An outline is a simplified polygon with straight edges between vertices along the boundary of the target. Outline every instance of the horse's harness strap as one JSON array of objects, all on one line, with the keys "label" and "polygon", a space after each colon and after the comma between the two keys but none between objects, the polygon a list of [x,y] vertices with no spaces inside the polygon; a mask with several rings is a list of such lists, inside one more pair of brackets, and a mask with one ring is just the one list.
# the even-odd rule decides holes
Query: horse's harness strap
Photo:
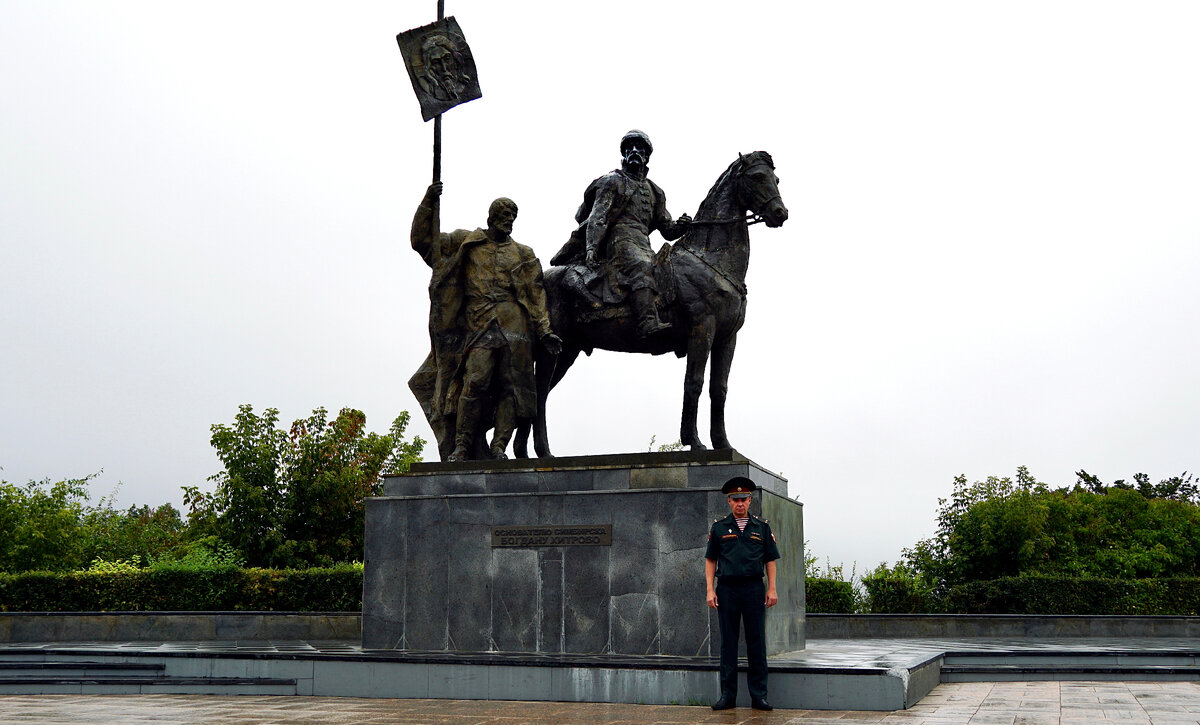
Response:
[{"label": "horse's harness strap", "polygon": [[728,282],[739,294],[744,300],[747,295],[747,289],[745,285],[730,277],[727,273],[715,266],[694,250],[685,246],[676,248],[687,252]]}]

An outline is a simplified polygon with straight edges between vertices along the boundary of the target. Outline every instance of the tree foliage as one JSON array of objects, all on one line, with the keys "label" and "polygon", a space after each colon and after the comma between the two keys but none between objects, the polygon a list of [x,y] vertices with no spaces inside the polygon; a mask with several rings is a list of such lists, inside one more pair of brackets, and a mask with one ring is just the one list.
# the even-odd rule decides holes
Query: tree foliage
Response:
[{"label": "tree foliage", "polygon": [[209,479],[217,484],[213,492],[202,492],[196,487],[185,487],[185,502],[189,508],[189,528],[193,535],[213,535],[239,550],[251,566],[290,567],[325,566],[362,557],[366,497],[380,494],[382,475],[406,471],[413,462],[419,461],[424,442],[419,436],[407,443],[403,437],[410,418],[406,411],[394,420],[387,434],[367,433],[364,413],[346,407],[330,422],[325,408],[317,408],[310,417],[295,421],[288,431],[278,428],[278,410],[270,408],[258,416],[249,405],[241,405],[233,425],[213,425],[211,443],[226,469]]},{"label": "tree foliage", "polygon": [[1144,473],[1133,476],[1133,484],[1120,480],[1108,485],[1081,469],[1074,487],[1053,489],[1033,478],[1023,466],[1012,479],[992,477],[969,485],[964,475],[956,478],[951,499],[939,499],[937,533],[904,552],[905,565],[944,594],[951,587],[968,582],[1019,576],[1064,576],[1123,579],[1200,576],[1200,504],[1192,477],[1185,473],[1152,484]]},{"label": "tree foliage", "polygon": [[155,508],[143,505],[123,511],[112,508],[112,496],[101,499],[98,505],[90,505],[89,486],[98,473],[81,478],[52,482],[48,479],[19,486],[0,481],[0,571],[11,572],[38,571],[67,571],[83,569],[95,560],[128,562],[132,565],[143,565],[156,558],[170,558],[171,552],[183,543],[184,526],[179,512],[168,503]]},{"label": "tree foliage", "polygon": [[96,473],[81,479],[70,479],[53,483],[48,479],[19,486],[0,481],[0,571],[15,572],[39,570],[62,571],[78,568],[83,562],[85,542],[84,517],[88,499],[87,483]]}]

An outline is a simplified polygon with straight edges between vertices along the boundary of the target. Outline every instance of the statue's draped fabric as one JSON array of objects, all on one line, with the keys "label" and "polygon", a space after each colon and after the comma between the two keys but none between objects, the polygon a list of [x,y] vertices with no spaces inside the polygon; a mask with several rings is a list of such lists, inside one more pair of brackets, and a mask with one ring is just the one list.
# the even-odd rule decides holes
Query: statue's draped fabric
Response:
[{"label": "statue's draped fabric", "polygon": [[440,441],[454,439],[454,429],[445,430],[444,418],[455,416],[462,391],[462,376],[465,353],[472,348],[505,349],[517,417],[533,417],[536,412],[536,389],[533,369],[534,343],[551,332],[540,264],[532,249],[507,238],[497,244],[481,229],[432,234],[432,209],[422,205],[414,219],[411,236],[412,245],[433,271],[429,288],[431,353],[409,383]]}]

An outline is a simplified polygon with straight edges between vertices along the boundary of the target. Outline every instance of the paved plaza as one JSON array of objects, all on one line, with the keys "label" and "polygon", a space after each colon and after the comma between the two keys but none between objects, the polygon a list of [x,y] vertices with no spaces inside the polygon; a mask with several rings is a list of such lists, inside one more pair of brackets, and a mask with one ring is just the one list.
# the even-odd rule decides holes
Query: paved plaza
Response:
[{"label": "paved plaza", "polygon": [[745,708],[715,713],[705,706],[685,705],[662,706],[577,703],[409,699],[396,700],[312,697],[156,695],[0,695],[0,722],[7,724],[67,725],[108,723],[169,725],[220,724],[246,725],[396,723],[408,725],[466,723],[474,725],[628,725],[702,723],[776,725],[794,724],[899,723],[910,725],[1085,725],[1107,723],[1169,725],[1200,724],[1200,682],[990,682],[940,684],[913,709],[891,712],[784,710],[762,713]]}]

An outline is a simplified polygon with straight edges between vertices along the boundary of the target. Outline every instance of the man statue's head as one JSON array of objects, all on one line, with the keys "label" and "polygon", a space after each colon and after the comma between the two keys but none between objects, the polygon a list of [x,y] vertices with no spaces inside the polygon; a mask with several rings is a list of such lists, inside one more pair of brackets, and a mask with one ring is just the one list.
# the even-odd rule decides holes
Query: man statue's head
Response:
[{"label": "man statue's head", "polygon": [[514,222],[517,216],[517,205],[511,199],[500,197],[493,201],[489,208],[488,219],[489,230],[495,230],[502,234],[501,239],[511,234]]},{"label": "man statue's head", "polygon": [[644,132],[634,129],[625,134],[621,141],[620,148],[623,159],[623,165],[627,170],[644,171],[647,166],[653,147],[648,136]]}]

